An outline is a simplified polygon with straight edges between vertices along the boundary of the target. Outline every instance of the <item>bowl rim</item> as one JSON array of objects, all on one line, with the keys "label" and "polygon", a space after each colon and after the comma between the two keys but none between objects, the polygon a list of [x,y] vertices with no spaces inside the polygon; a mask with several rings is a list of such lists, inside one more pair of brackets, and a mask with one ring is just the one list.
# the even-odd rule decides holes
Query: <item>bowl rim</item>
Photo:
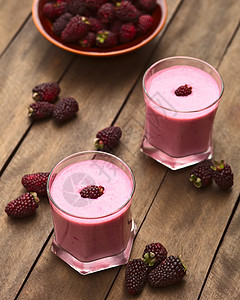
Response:
[{"label": "bowl rim", "polygon": [[154,32],[145,39],[137,44],[127,48],[105,52],[89,51],[74,49],[63,44],[59,42],[49,35],[45,30],[40,21],[38,14],[38,5],[40,0],[33,0],[32,7],[32,15],[33,21],[36,27],[41,34],[50,42],[56,46],[73,53],[82,55],[91,56],[103,57],[119,55],[128,53],[137,49],[145,45],[157,36],[162,29],[166,22],[168,14],[168,8],[166,0],[157,0],[157,2],[160,6],[161,7],[162,15],[159,23]]}]

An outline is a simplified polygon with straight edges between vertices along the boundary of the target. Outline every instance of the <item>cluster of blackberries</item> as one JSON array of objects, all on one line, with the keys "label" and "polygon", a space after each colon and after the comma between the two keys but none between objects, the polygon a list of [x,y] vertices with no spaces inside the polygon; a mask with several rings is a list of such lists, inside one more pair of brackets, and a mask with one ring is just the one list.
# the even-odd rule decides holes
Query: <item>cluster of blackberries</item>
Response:
[{"label": "cluster of blackberries", "polygon": [[52,117],[57,122],[63,122],[72,118],[76,113],[79,110],[78,103],[73,97],[65,97],[55,105],[52,102],[58,98],[60,91],[60,87],[58,83],[54,82],[49,82],[45,83],[42,83],[36,86],[32,90],[32,96],[35,102],[30,105],[28,109],[28,116],[35,120],[39,120],[48,118]]},{"label": "cluster of blackberries", "polygon": [[233,174],[230,165],[224,162],[224,159],[220,162],[214,161],[214,163],[210,160],[204,160],[192,168],[190,175],[190,181],[198,188],[206,187],[207,186],[212,183],[213,178],[215,182],[222,190],[227,190],[231,188],[233,185]]},{"label": "cluster of blackberries", "polygon": [[106,0],[55,0],[44,3],[42,10],[44,16],[51,22],[53,35],[60,39],[64,43],[74,44],[86,48],[86,47],[107,49],[122,44],[128,43],[140,36],[144,35],[150,31],[153,26],[154,22],[152,14],[157,6],[156,0],[137,0],[133,1],[123,0],[110,1]]}]

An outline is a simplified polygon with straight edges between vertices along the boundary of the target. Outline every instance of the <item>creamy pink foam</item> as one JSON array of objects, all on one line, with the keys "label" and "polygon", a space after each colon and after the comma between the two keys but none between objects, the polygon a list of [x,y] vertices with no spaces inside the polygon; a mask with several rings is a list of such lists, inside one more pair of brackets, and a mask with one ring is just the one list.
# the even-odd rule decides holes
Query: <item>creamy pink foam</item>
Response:
[{"label": "creamy pink foam", "polygon": [[[62,170],[56,177],[51,187],[51,195],[55,203],[59,208],[72,215],[81,217],[90,218],[101,217],[112,213],[116,211],[126,203],[130,197],[132,190],[132,185],[128,177],[120,168],[109,162],[100,160],[89,160],[76,163],[71,165]],[[96,199],[91,199],[83,198],[79,195],[81,190],[88,185],[104,186],[104,191],[103,195]]]},{"label": "creamy pink foam", "polygon": [[[213,77],[208,73],[200,69],[190,66],[180,65],[161,70],[152,76],[148,82],[147,87],[148,93],[159,105],[172,110],[179,111],[194,111],[203,109],[207,107],[217,100],[220,95],[220,91],[217,83]],[[181,97],[175,95],[175,90],[180,86],[184,85],[186,84],[192,87],[192,92],[190,95]]]}]

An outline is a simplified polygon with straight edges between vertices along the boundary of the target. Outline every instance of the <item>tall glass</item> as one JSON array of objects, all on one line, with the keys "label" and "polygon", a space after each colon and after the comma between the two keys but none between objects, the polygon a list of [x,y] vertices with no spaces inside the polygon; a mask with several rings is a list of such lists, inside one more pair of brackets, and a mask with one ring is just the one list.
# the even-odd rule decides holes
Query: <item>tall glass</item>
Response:
[{"label": "tall glass", "polygon": [[[144,134],[141,146],[141,151],[161,163],[174,170],[189,166],[205,159],[211,158],[213,150],[212,131],[215,115],[221,98],[223,93],[223,82],[218,72],[210,65],[202,60],[190,57],[185,57],[179,56],[163,59],[155,63],[145,72],[142,83],[146,109],[145,126]],[[185,90],[183,95],[178,92],[182,89]]]},{"label": "tall glass", "polygon": [[[130,255],[136,228],[130,210],[132,200],[135,188],[135,180],[132,172],[125,162],[113,155],[98,151],[84,151],[68,156],[58,163],[52,170],[49,176],[47,187],[52,213],[54,225],[54,236],[51,249],[54,253],[76,270],[82,274],[87,274],[127,263]],[[82,197],[80,193],[83,189],[92,185],[104,187],[103,194],[95,199]]]}]

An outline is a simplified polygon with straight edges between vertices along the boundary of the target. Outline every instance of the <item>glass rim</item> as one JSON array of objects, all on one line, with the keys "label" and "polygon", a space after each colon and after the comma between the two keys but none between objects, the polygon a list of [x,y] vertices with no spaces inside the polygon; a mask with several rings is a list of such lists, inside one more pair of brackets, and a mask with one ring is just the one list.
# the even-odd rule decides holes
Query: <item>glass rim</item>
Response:
[{"label": "glass rim", "polygon": [[[173,57],[168,57],[157,61],[148,68],[145,72],[143,76],[142,83],[142,85],[144,92],[148,98],[150,100],[158,107],[171,112],[182,113],[195,113],[203,111],[211,107],[218,102],[221,98],[223,94],[224,88],[224,83],[222,78],[218,71],[211,65],[208,63],[200,59],[192,57],[186,56],[171,56]],[[219,97],[213,102],[209,105],[201,109],[190,111],[181,111],[168,108],[160,105],[151,97],[147,91],[145,84],[145,81],[146,77],[151,70],[157,65],[165,61],[172,60],[174,60],[183,59],[191,61],[195,61],[207,66],[208,67],[213,70],[215,74],[219,77],[221,84],[221,89]],[[178,64],[181,65],[185,65],[183,64]]]},{"label": "glass rim", "polygon": [[[47,184],[47,194],[50,202],[58,209],[63,213],[69,216],[79,219],[88,220],[92,220],[103,219],[110,216],[115,214],[122,210],[122,209],[128,205],[132,198],[135,191],[136,184],[134,175],[131,169],[126,162],[125,162],[121,159],[115,155],[111,154],[107,152],[100,151],[96,151],[92,150],[93,151],[82,151],[71,154],[65,157],[56,164],[54,166],[51,170],[48,177]],[[125,166],[129,172],[131,176],[132,182],[132,190],[130,195],[127,201],[120,207],[116,210],[108,214],[102,216],[96,217],[84,217],[75,215],[68,212],[62,209],[56,204],[51,195],[49,185],[50,185],[50,181],[55,169],[62,163],[68,160],[69,159],[76,157],[80,155],[84,155],[85,154],[99,154],[110,157],[117,160]]]}]

